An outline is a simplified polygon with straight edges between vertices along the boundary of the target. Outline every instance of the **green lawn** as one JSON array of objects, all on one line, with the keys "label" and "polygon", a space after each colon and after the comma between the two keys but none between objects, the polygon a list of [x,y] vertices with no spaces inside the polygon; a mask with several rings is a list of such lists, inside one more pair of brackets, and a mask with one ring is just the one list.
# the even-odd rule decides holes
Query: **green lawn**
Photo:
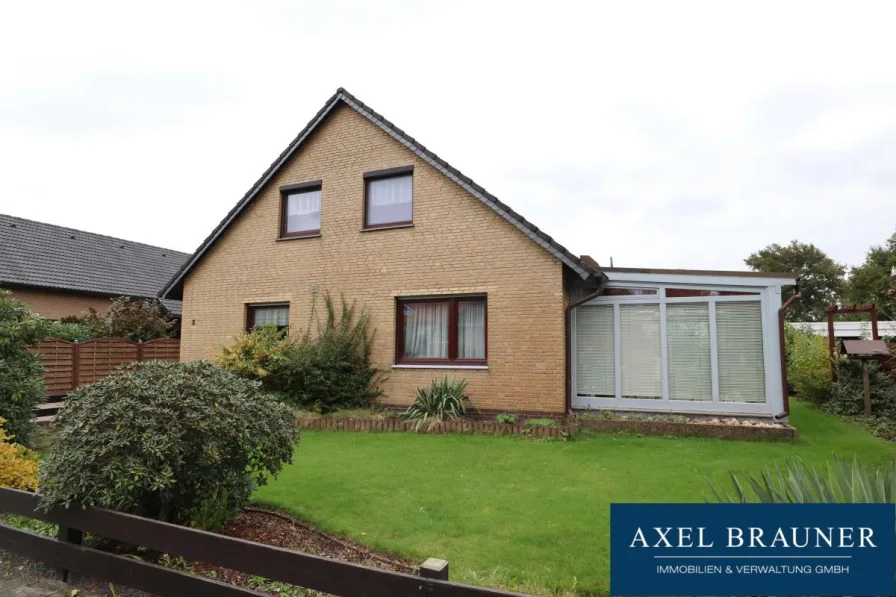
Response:
[{"label": "green lawn", "polygon": [[595,435],[566,442],[546,442],[504,437],[391,433],[305,433],[293,463],[276,481],[256,492],[255,502],[292,513],[327,530],[350,537],[368,545],[421,560],[431,556],[450,560],[452,580],[542,593],[565,592],[607,594],[609,586],[609,503],[614,502],[702,502],[708,494],[706,478],[726,485],[728,470],[755,472],[795,454],[812,463],[823,463],[835,453],[842,456],[857,454],[867,463],[885,464],[896,458],[896,445],[878,440],[863,430],[795,402],[791,419],[801,437],[794,443],[758,443],[701,439]]}]

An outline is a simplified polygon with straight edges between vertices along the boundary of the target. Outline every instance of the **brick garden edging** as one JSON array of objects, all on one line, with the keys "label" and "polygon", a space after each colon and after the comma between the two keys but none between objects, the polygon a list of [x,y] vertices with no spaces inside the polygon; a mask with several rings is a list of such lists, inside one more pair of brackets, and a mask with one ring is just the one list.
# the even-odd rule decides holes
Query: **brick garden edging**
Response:
[{"label": "brick garden edging", "polygon": [[576,434],[579,430],[579,425],[574,423],[550,427],[537,427],[514,424],[500,424],[493,422],[469,420],[443,422],[431,426],[424,425],[416,430],[416,422],[393,419],[331,419],[322,417],[314,419],[297,419],[298,426],[303,429],[317,429],[335,431],[351,431],[370,432],[385,431],[431,433],[435,434],[446,433],[474,433],[500,435],[522,435],[535,438],[562,438]]},{"label": "brick garden edging", "polygon": [[647,435],[664,435],[687,436],[760,441],[765,440],[792,440],[797,438],[797,430],[790,425],[780,424],[773,427],[764,426],[736,425],[628,419],[621,420],[613,419],[579,419],[579,425],[607,432],[618,432],[622,431]]}]

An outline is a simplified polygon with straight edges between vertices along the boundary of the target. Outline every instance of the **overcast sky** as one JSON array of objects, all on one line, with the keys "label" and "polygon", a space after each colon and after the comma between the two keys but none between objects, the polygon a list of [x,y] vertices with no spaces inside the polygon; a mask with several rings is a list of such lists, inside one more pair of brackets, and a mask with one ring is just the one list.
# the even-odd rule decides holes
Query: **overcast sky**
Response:
[{"label": "overcast sky", "polygon": [[802,2],[559,2],[318,2],[241,3],[4,2],[0,19],[0,212],[192,252],[340,85],[344,87],[574,251],[619,266],[743,269],[745,256],[770,242],[811,241],[845,264],[860,264],[869,245],[882,243],[896,228],[896,7],[881,4]]}]

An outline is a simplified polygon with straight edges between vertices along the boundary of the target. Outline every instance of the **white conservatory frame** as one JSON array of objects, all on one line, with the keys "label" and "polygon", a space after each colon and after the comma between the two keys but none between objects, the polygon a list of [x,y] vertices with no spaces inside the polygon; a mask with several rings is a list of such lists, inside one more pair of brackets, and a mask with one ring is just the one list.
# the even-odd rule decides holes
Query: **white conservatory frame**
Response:
[{"label": "white conservatory frame", "polygon": [[[778,324],[778,310],[781,306],[782,287],[796,284],[795,277],[779,275],[764,276],[746,273],[645,270],[615,270],[611,268],[603,270],[608,279],[606,287],[642,288],[657,289],[657,295],[600,296],[572,309],[570,330],[572,362],[571,367],[572,409],[601,409],[727,416],[782,417],[784,406]],[[752,302],[761,303],[762,339],[765,380],[765,403],[720,401],[715,306],[721,302]],[[709,314],[712,400],[670,400],[669,375],[666,311],[667,304],[708,303]],[[661,398],[622,398],[620,363],[620,307],[624,304],[660,304]],[[579,396],[577,383],[576,314],[579,308],[594,305],[613,305],[616,397]],[[666,288],[750,292],[756,295],[721,296],[666,297]]]}]

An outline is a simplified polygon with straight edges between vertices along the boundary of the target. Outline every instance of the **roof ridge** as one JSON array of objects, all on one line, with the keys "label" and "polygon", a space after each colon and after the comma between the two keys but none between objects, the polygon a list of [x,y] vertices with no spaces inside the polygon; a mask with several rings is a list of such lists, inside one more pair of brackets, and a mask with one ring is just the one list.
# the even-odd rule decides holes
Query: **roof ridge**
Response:
[{"label": "roof ridge", "polygon": [[39,221],[12,215],[0,213],[0,218],[7,218],[58,229],[66,231],[89,235],[142,246],[165,251],[188,257],[193,253],[180,251],[146,243],[115,237],[105,234],[88,231]]}]

